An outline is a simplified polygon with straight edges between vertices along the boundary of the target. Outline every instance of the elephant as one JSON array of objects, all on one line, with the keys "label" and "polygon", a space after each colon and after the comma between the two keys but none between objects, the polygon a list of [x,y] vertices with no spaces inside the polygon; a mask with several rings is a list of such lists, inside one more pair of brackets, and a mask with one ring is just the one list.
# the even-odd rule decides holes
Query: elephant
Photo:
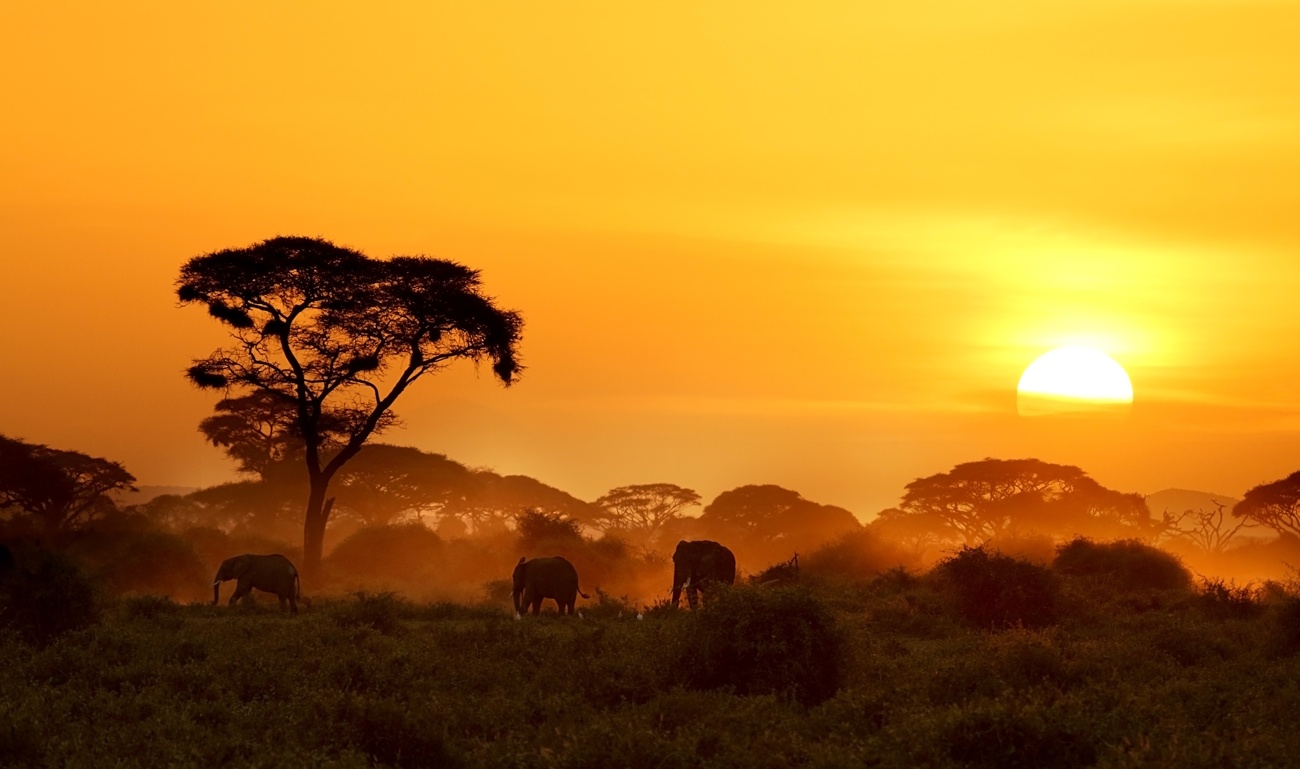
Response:
[{"label": "elephant", "polygon": [[213,606],[219,603],[220,583],[233,579],[237,580],[237,586],[227,605],[233,605],[254,589],[275,594],[279,600],[282,612],[287,605],[292,615],[298,613],[297,604],[300,597],[300,580],[298,571],[288,558],[279,554],[265,555],[243,554],[226,559],[221,564],[214,578],[213,586],[214,594]]},{"label": "elephant", "polygon": [[679,604],[682,588],[686,589],[689,606],[695,610],[698,602],[697,594],[704,591],[710,584],[723,583],[730,585],[734,584],[736,573],[735,557],[731,550],[717,542],[708,540],[692,541],[681,540],[673,553],[674,571],[671,599],[671,605],[675,607]]},{"label": "elephant", "polygon": [[516,617],[528,612],[530,606],[533,614],[539,614],[542,601],[548,598],[556,600],[560,615],[573,614],[577,595],[585,599],[591,597],[580,591],[577,570],[567,559],[558,556],[538,558],[529,561],[522,556],[512,573],[513,585],[512,596]]}]

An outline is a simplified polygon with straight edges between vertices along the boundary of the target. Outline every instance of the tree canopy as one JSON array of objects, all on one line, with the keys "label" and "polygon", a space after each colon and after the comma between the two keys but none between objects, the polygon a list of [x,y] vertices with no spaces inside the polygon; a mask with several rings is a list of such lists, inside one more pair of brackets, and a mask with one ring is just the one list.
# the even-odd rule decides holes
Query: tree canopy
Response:
[{"label": "tree canopy", "polygon": [[497,308],[481,288],[479,272],[452,261],[419,256],[399,256],[380,261],[321,239],[279,236],[244,248],[219,251],[190,259],[181,269],[176,292],[182,304],[200,303],[227,328],[232,343],[193,363],[187,374],[198,387],[223,390],[229,398],[262,394],[262,405],[285,401],[293,403],[296,420],[294,432],[309,481],[304,520],[304,570],[310,578],[318,572],[330,508],[325,497],[331,480],[371,436],[391,423],[393,405],[410,384],[461,359],[490,362],[495,377],[509,386],[521,370],[517,350],[524,322],[518,313]]},{"label": "tree canopy", "polygon": [[702,535],[718,540],[753,559],[787,559],[796,552],[859,529],[861,525],[850,511],[836,506],[820,504],[806,499],[798,492],[775,485],[744,485],[721,493],[705,508],[698,521],[698,527]]},{"label": "tree canopy", "polygon": [[74,451],[57,450],[41,444],[32,444],[0,435],[0,508],[13,508],[30,517],[48,534],[60,534],[117,508],[107,493],[117,490],[134,490],[135,479],[120,463]]},{"label": "tree canopy", "polygon": [[1274,529],[1280,534],[1289,533],[1300,537],[1300,470],[1280,480],[1256,486],[1247,491],[1242,500],[1233,507],[1232,516],[1242,517]]},{"label": "tree canopy", "polygon": [[607,492],[593,503],[600,511],[596,517],[595,524],[607,533],[622,535],[642,544],[652,544],[666,525],[670,522],[681,518],[684,510],[699,505],[701,499],[698,493],[693,490],[667,483],[658,483],[618,487]]},{"label": "tree canopy", "polygon": [[913,480],[908,484],[897,515],[891,515],[885,526],[897,526],[908,518],[936,525],[946,538],[972,546],[1009,533],[1027,532],[1133,536],[1153,532],[1155,525],[1141,495],[1120,493],[1103,487],[1078,467],[1050,463],[1035,459],[1000,460],[991,458],[957,465],[951,471]]}]

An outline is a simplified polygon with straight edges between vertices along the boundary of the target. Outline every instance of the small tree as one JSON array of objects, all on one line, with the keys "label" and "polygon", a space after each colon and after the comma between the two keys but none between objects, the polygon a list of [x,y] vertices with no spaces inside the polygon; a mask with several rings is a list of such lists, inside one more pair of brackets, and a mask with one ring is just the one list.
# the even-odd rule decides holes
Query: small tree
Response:
[{"label": "small tree", "polygon": [[1234,506],[1231,514],[1235,517],[1241,517],[1273,529],[1280,534],[1289,533],[1300,537],[1300,470],[1283,479],[1254,487],[1246,492],[1242,500]]},{"label": "small tree", "polygon": [[611,490],[593,503],[601,510],[596,519],[597,526],[608,533],[627,533],[633,539],[644,544],[652,543],[669,522],[680,518],[685,509],[699,505],[701,498],[695,491],[672,484],[660,483],[619,487]]},{"label": "small tree", "polygon": [[[412,383],[461,359],[491,361],[494,374],[508,386],[521,369],[516,359],[523,321],[517,313],[498,309],[482,291],[478,272],[449,260],[399,256],[383,262],[317,238],[278,237],[241,249],[224,250],[190,259],[181,269],[176,291],[182,304],[199,303],[228,328],[233,344],[193,363],[187,374],[196,386],[245,395],[259,393],[293,402],[308,487],[304,518],[304,571],[309,580],[318,574],[330,506],[325,502],[330,482],[372,435],[384,428],[396,400]],[[332,437],[337,435],[338,449],[328,454]]]},{"label": "small tree", "polygon": [[1207,510],[1203,508],[1189,509],[1175,515],[1167,510],[1162,513],[1162,526],[1167,536],[1185,540],[1204,552],[1212,554],[1219,554],[1225,551],[1230,543],[1242,529],[1260,525],[1249,517],[1243,517],[1233,526],[1230,522],[1226,504],[1212,499],[1215,510]]},{"label": "small tree", "polygon": [[52,535],[58,535],[116,508],[108,493],[120,489],[134,491],[134,477],[119,463],[73,451],[58,450],[0,436],[0,508],[13,507],[36,519],[43,531]]}]

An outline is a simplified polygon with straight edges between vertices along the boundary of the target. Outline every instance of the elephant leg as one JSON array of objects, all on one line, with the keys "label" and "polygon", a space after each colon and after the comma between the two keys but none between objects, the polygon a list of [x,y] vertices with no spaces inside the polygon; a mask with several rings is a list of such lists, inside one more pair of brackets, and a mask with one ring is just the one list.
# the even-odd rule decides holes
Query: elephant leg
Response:
[{"label": "elephant leg", "polygon": [[687,588],[687,598],[689,606],[692,610],[697,609],[699,602],[699,594],[697,586],[692,582]]},{"label": "elephant leg", "polygon": [[540,615],[541,611],[541,607],[543,599],[541,596],[536,596],[531,603],[531,613],[535,615]]},{"label": "elephant leg", "polygon": [[289,592],[287,600],[289,605],[291,615],[296,615],[298,612],[297,602],[296,597],[293,592]]},{"label": "elephant leg", "polygon": [[252,586],[250,582],[242,578],[238,581],[236,589],[232,594],[228,602],[228,606],[233,606],[251,592]]}]

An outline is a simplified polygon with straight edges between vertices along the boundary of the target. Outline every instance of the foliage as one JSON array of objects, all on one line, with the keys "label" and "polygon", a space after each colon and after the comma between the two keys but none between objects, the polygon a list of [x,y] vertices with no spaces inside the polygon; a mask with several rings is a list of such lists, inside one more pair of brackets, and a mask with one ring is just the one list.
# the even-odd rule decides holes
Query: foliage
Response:
[{"label": "foliage", "polygon": [[356,575],[396,581],[429,578],[440,566],[439,557],[444,549],[442,539],[420,522],[362,527],[338,544],[326,560],[332,571],[341,576]]},{"label": "foliage", "polygon": [[1238,620],[1251,619],[1262,613],[1263,607],[1260,590],[1250,584],[1240,586],[1231,581],[1220,578],[1202,578],[1195,600],[1195,605],[1209,617],[1222,620],[1234,619]]},{"label": "foliage", "polygon": [[808,591],[795,588],[758,589],[746,587],[719,589],[701,611],[693,614],[677,666],[684,682],[691,688],[706,689],[726,688],[741,695],[774,694],[789,696],[804,704],[813,705],[832,697],[841,684],[841,639],[830,611]]},{"label": "foliage", "polygon": [[363,447],[351,461],[341,470],[332,487],[336,496],[336,513],[352,517],[369,526],[374,526],[428,518],[436,522],[443,512],[466,499],[472,492],[472,472],[465,466],[442,455],[410,447],[385,444],[372,444]]},{"label": "foliage", "polygon": [[667,483],[618,487],[607,492],[593,503],[601,511],[593,522],[605,531],[617,533],[640,543],[650,544],[657,541],[664,527],[672,521],[680,519],[684,510],[700,505],[700,495],[693,490]]},{"label": "foliage", "polygon": [[358,591],[352,594],[354,601],[334,608],[332,615],[335,622],[342,627],[371,629],[387,636],[401,631],[400,619],[412,612],[411,604],[393,592],[377,592]]},{"label": "foliage", "polygon": [[[803,585],[792,591],[749,591],[762,600],[796,592],[824,606],[849,589],[860,603],[854,609],[830,610],[839,644],[838,689],[811,707],[789,694],[742,694],[733,684],[699,690],[687,678],[706,654],[696,645],[711,607],[695,614],[656,606],[639,621],[614,613],[516,623],[501,608],[375,601],[396,633],[338,619],[361,604],[354,598],[328,601],[292,619],[273,611],[231,612],[135,597],[111,606],[103,621],[36,647],[0,631],[0,756],[16,766],[131,766],[141,762],[169,766],[671,767],[827,767],[1158,766],[1162,767],[1289,766],[1300,749],[1300,733],[1294,728],[1300,644],[1285,647],[1283,627],[1300,639],[1300,601],[1282,624],[1282,595],[1261,614],[1226,623],[1208,616],[1189,601],[1169,603],[1161,612],[1131,612],[1118,604],[1084,622],[990,634],[943,623],[925,602],[955,589],[942,581],[890,571],[867,584]],[[777,659],[799,658],[800,644],[779,645],[779,636],[795,637],[801,623],[785,623],[767,608],[736,613],[758,629],[747,636]],[[919,602],[914,617],[932,619],[929,628],[880,620],[908,597]],[[738,641],[721,623],[708,630],[729,644]],[[766,616],[783,631],[764,635]]]},{"label": "foliage", "polygon": [[88,627],[98,622],[101,614],[103,598],[100,586],[72,559],[60,553],[40,548],[28,548],[15,551],[16,568],[0,579],[0,629],[13,631],[30,643],[45,644],[66,633]]},{"label": "foliage", "polygon": [[1300,470],[1280,480],[1256,486],[1247,491],[1241,501],[1234,506],[1231,514],[1235,517],[1240,517],[1274,529],[1280,534],[1290,534],[1300,536]]},{"label": "foliage", "polygon": [[1060,589],[1054,574],[1047,568],[980,547],[966,547],[938,564],[933,571],[934,576],[944,587],[950,597],[955,614],[968,625],[984,629],[1000,629],[1017,626],[1041,627],[1053,624],[1059,619]]},{"label": "foliage", "polygon": [[1086,580],[1090,584],[1111,591],[1169,590],[1182,591],[1190,589],[1191,577],[1176,556],[1136,540],[1122,540],[1105,543],[1098,543],[1084,537],[1077,537],[1059,546],[1051,569],[1064,576]]},{"label": "foliage", "polygon": [[450,500],[443,512],[444,517],[459,518],[475,535],[501,529],[511,522],[516,522],[523,516],[531,512],[537,512],[546,516],[566,518],[580,524],[593,520],[599,511],[594,506],[559,489],[527,476],[517,475],[502,476],[487,470],[478,470],[473,473],[466,492],[462,497]]},{"label": "foliage", "polygon": [[135,478],[119,463],[73,451],[53,449],[43,445],[27,443],[0,435],[0,509],[12,507],[38,521],[44,534],[59,535],[116,509],[108,493],[117,490],[134,490]]},{"label": "foliage", "polygon": [[723,492],[705,507],[698,521],[699,538],[716,540],[725,544],[737,553],[738,560],[769,561],[783,556],[787,558],[791,552],[809,549],[843,534],[860,529],[861,525],[849,511],[839,507],[820,504],[803,498],[798,492],[773,485],[747,485]]},{"label": "foliage", "polygon": [[891,541],[880,535],[876,529],[869,527],[850,532],[810,552],[803,560],[803,567],[808,574],[824,577],[867,579],[896,567],[916,565],[916,558]]},{"label": "foliage", "polygon": [[[305,512],[304,569],[309,577],[317,575],[330,509],[325,493],[334,477],[372,435],[392,423],[391,408],[401,394],[423,376],[440,371],[456,360],[491,361],[493,373],[508,386],[518,373],[517,348],[523,327],[519,314],[498,309],[482,291],[478,272],[448,260],[399,256],[382,262],[323,240],[300,237],[278,237],[244,248],[221,251],[193,258],[182,267],[176,286],[180,302],[206,305],[209,314],[226,325],[233,344],[193,363],[187,374],[196,386],[244,395],[259,393],[296,404],[295,434],[300,437],[309,486]],[[326,455],[325,450],[336,443],[338,448]]]},{"label": "foliage", "polygon": [[1125,494],[1103,487],[1077,467],[1054,464],[1035,459],[1000,460],[991,458],[957,465],[951,471],[913,480],[907,486],[898,517],[915,516],[930,525],[937,525],[944,538],[971,545],[1014,532],[1034,531],[1116,535],[1123,532],[1148,533],[1154,525],[1141,495]]},{"label": "foliage", "polygon": [[123,516],[100,524],[70,545],[66,551],[87,565],[102,581],[105,587],[114,594],[136,594],[149,593],[185,599],[201,599],[208,593],[209,575],[192,544],[182,537]]},{"label": "foliage", "polygon": [[558,544],[581,544],[583,539],[576,521],[564,517],[558,513],[549,513],[538,510],[529,510],[520,515],[516,522],[520,551],[537,551],[541,548]]}]

